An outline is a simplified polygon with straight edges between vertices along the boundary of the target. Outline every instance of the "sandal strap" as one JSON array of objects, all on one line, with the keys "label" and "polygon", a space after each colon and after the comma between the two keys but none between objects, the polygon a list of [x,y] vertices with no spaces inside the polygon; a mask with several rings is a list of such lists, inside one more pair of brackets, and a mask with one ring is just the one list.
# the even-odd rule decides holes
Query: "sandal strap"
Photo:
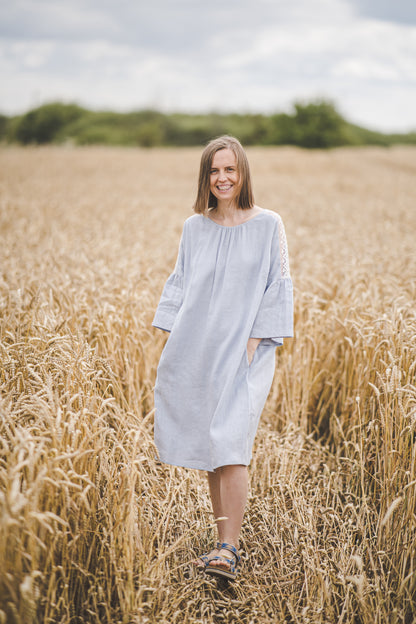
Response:
[{"label": "sandal strap", "polygon": [[[210,559],[208,558],[211,552],[211,551],[207,552],[206,552],[198,556],[197,559],[201,559],[205,564],[208,564],[210,561]],[[219,550],[221,546],[221,542],[217,542],[215,546],[215,549]]]},{"label": "sandal strap", "polygon": [[235,560],[235,564],[240,562],[240,555],[239,555],[237,550],[232,544],[226,543],[219,543],[218,541],[217,545],[217,549],[220,550],[226,550],[230,552],[233,556]]}]

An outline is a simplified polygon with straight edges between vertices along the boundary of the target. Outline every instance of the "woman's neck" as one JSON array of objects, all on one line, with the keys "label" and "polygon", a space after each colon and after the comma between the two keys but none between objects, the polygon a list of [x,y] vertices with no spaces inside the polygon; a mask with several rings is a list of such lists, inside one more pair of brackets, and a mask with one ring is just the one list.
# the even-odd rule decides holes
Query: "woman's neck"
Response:
[{"label": "woman's neck", "polygon": [[241,211],[234,203],[218,202],[216,207],[214,211],[212,211],[215,216],[218,220],[231,221],[236,220],[236,218]]}]

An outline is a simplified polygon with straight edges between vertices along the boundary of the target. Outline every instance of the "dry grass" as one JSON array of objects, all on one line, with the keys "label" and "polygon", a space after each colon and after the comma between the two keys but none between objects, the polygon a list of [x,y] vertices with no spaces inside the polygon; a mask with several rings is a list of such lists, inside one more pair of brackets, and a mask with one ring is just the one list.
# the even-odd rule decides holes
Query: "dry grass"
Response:
[{"label": "dry grass", "polygon": [[46,149],[0,150],[0,365],[0,622],[20,623],[246,623],[409,624],[416,621],[415,529],[416,327],[416,186],[416,150],[412,148],[342,150],[312,153],[291,149],[251,149],[250,154],[259,205],[280,211],[286,225],[296,294],[296,337],[279,350],[275,381],[262,419],[251,469],[251,490],[243,534],[244,563],[240,580],[229,587],[190,573],[187,561],[214,538],[204,474],[155,464],[152,437],[152,386],[165,335],[149,326],[165,279],[173,264],[183,220],[191,213],[200,150]]}]

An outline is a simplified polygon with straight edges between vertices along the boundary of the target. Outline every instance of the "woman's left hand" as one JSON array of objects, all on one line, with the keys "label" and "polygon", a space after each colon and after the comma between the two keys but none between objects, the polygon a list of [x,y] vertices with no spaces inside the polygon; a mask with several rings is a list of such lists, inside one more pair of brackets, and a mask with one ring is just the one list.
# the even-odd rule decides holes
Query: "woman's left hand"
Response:
[{"label": "woman's left hand", "polygon": [[249,338],[247,345],[247,356],[249,365],[251,365],[252,359],[253,361],[254,354],[258,345],[261,341],[261,339],[259,338]]}]

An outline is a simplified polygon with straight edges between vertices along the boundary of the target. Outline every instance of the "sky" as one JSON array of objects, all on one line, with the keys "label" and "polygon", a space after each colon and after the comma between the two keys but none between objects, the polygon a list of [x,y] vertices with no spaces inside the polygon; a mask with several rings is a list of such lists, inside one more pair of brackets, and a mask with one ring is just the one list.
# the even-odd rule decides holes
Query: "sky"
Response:
[{"label": "sky", "polygon": [[152,108],[167,112],[291,112],[294,102],[329,98],[347,119],[366,127],[387,132],[416,130],[416,1],[410,0],[0,0],[0,113],[14,116],[49,101],[75,102],[92,109],[125,111]]}]

